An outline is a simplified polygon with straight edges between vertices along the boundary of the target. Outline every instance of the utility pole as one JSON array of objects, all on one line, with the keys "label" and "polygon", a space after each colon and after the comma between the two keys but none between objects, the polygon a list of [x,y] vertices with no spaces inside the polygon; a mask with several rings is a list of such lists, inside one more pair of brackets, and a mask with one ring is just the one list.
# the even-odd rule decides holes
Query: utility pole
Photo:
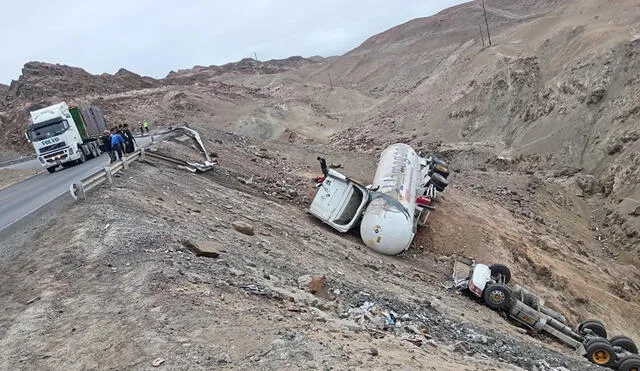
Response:
[{"label": "utility pole", "polygon": [[492,44],[490,36],[490,32],[489,30],[488,23],[485,6],[484,1],[485,0],[482,0],[482,5],[484,16],[486,27],[487,28],[488,42],[490,47]]},{"label": "utility pole", "polygon": [[483,48],[485,45],[484,38],[481,25],[481,21],[479,24],[479,29],[482,42]]},{"label": "utility pole", "polygon": [[258,62],[257,55],[255,51],[254,52],[254,58],[256,62]]}]

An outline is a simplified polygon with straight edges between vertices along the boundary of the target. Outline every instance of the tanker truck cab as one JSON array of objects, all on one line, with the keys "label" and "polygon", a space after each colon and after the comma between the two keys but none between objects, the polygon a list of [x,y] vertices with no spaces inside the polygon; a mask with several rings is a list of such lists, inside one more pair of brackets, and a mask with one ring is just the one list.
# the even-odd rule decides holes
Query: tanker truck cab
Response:
[{"label": "tanker truck cab", "polygon": [[369,202],[369,191],[364,187],[340,173],[332,169],[327,170],[323,163],[323,171],[326,175],[322,178],[316,179],[318,190],[310,206],[309,212],[314,216],[338,231],[344,233],[355,227],[359,222],[364,210]]},{"label": "tanker truck cab", "polygon": [[80,135],[72,120],[73,120],[66,104],[62,103],[31,112],[32,123],[27,128],[26,136],[32,143],[39,161],[43,167],[49,168],[77,158],[78,154],[76,148],[76,143],[79,141]]}]

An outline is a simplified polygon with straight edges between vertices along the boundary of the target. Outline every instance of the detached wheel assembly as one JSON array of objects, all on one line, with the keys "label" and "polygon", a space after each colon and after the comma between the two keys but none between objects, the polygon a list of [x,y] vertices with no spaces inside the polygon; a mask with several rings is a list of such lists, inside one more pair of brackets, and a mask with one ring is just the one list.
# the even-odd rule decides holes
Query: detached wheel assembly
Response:
[{"label": "detached wheel assembly", "polygon": [[431,175],[431,181],[435,187],[439,192],[441,192],[447,187],[448,183],[448,182],[442,175],[438,173],[435,173]]},{"label": "detached wheel assembly", "polygon": [[597,339],[588,343],[586,349],[586,353],[585,357],[591,362],[600,366],[607,367],[612,367],[616,362],[616,355],[613,346],[605,339]]},{"label": "detached wheel assembly", "polygon": [[592,319],[583,322],[579,324],[577,331],[582,334],[589,333],[584,330],[590,330],[590,332],[596,335],[605,339],[608,337],[606,329],[601,321]]},{"label": "detached wheel assembly", "polygon": [[446,178],[449,176],[450,172],[450,171],[447,166],[446,166],[442,164],[435,164],[433,168],[434,172],[439,174]]},{"label": "detached wheel assembly", "polygon": [[495,310],[506,309],[509,307],[511,300],[511,292],[507,286],[500,284],[487,284],[484,290],[483,294],[483,298],[487,306]]},{"label": "detached wheel assembly", "polygon": [[634,354],[626,357],[621,358],[619,362],[618,363],[617,369],[620,371],[639,371],[640,369],[640,356]]},{"label": "detached wheel assembly", "polygon": [[619,336],[615,336],[610,339],[610,343],[614,346],[618,346],[627,351],[634,354],[638,354],[638,349],[636,345],[632,339],[624,335],[617,335]]},{"label": "detached wheel assembly", "polygon": [[504,281],[504,285],[509,283],[511,278],[511,274],[509,269],[506,265],[500,264],[493,264],[489,266],[489,268],[491,272],[491,277],[497,281],[498,281],[499,276],[502,276]]}]

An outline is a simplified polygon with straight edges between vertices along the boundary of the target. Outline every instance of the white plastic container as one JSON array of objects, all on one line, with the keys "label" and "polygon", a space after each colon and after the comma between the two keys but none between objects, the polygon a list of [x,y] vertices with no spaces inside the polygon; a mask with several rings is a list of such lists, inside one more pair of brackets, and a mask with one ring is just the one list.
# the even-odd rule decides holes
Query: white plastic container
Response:
[{"label": "white plastic container", "polygon": [[367,246],[377,252],[387,255],[395,255],[409,248],[415,235],[414,222],[414,216],[416,205],[416,195],[420,172],[419,155],[408,145],[399,143],[389,146],[382,152],[373,182],[373,186],[379,194],[372,194],[373,198],[364,212],[360,227],[361,238]]}]

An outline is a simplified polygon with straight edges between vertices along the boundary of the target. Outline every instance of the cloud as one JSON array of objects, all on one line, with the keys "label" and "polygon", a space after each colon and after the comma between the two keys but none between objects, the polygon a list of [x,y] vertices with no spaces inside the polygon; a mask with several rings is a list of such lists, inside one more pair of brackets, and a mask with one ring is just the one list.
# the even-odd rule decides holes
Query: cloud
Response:
[{"label": "cloud", "polygon": [[19,76],[22,65],[27,61],[36,60],[82,67],[92,73],[113,73],[122,67],[144,75],[164,77],[169,71],[199,65],[222,64],[257,54],[259,59],[285,58],[294,55],[310,56],[317,55],[329,56],[342,54],[356,47],[368,37],[414,18],[428,16],[447,7],[463,2],[459,0],[436,1],[398,0],[325,0],[321,2],[311,2],[287,0],[246,0],[242,1],[202,0],[177,1],[161,0],[121,0],[99,1],[61,0],[53,2],[40,0],[25,0],[17,2],[4,1],[0,8],[4,19],[0,26],[0,50],[4,51],[0,63],[0,82],[7,83]]}]

